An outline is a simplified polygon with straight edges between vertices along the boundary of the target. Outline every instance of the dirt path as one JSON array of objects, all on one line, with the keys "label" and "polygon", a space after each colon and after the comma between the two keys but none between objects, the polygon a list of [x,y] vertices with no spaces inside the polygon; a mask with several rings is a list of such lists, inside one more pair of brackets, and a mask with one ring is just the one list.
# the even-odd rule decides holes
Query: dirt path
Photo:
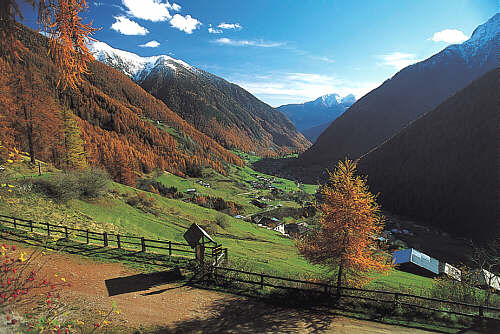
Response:
[{"label": "dirt path", "polygon": [[[178,283],[161,284],[147,289],[148,284],[144,285],[145,277],[133,270],[117,263],[99,263],[75,256],[63,254],[51,254],[48,262],[43,271],[44,277],[63,276],[73,285],[62,293],[63,297],[70,298],[77,308],[84,308],[90,312],[105,311],[111,309],[112,301],[116,301],[117,305],[121,312],[114,321],[120,324],[136,328],[140,326],[158,328],[153,332],[157,334],[182,333],[347,333],[352,334],[361,333],[383,333],[422,334],[427,332],[415,329],[388,325],[342,317],[330,314],[276,307],[251,299],[183,286]],[[159,279],[175,279],[178,273],[165,273],[147,277],[151,286]],[[116,295],[108,296],[109,292]]]}]

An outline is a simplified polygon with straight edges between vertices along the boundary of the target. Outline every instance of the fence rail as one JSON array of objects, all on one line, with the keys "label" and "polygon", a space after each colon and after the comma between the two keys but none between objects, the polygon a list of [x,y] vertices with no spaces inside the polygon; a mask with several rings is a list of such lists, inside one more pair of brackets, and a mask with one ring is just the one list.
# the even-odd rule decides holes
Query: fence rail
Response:
[{"label": "fence rail", "polygon": [[[330,284],[282,277],[260,273],[251,272],[219,266],[223,262],[227,263],[228,250],[219,244],[213,246],[204,246],[209,251],[213,262],[209,262],[210,276],[217,281],[228,282],[237,282],[247,284],[260,289],[267,287],[280,289],[318,293],[330,296],[336,295],[341,298],[357,299],[379,303],[389,304],[393,307],[402,306],[412,308],[416,308],[468,317],[489,318],[500,320],[500,308],[465,303],[420,296],[405,293],[348,287],[338,287]],[[95,244],[93,240],[105,247],[115,247],[120,249],[135,250],[157,254],[176,256],[196,255],[196,251],[187,244],[164,240],[148,239],[144,237],[103,232],[99,232],[46,223],[40,223],[15,217],[0,215],[0,224],[11,225],[16,229],[43,235],[52,236],[58,235],[65,239],[88,244]]]},{"label": "fence rail", "polygon": [[[452,301],[403,293],[379,290],[374,290],[350,287],[340,287],[340,289],[335,285],[325,283],[301,280],[245,271],[231,268],[221,267],[213,269],[210,274],[214,280],[222,280],[222,282],[237,282],[251,285],[251,286],[262,289],[268,287],[280,289],[319,293],[328,296],[335,296],[345,299],[357,299],[371,302],[388,304],[395,308],[399,306],[410,308],[417,308],[435,312],[441,312],[460,316],[478,318],[490,318],[500,320],[500,308]],[[337,294],[340,290],[340,296]]]},{"label": "fence rail", "polygon": [[[191,248],[188,243],[181,243],[168,240],[156,240],[143,237],[123,234],[93,231],[86,229],[76,228],[63,225],[59,225],[48,223],[43,223],[10,216],[0,215],[0,223],[7,226],[11,226],[15,229],[47,236],[56,236],[64,239],[87,244],[98,244],[104,247],[114,247],[119,249],[134,250],[163,255],[188,257],[196,255],[196,251]],[[211,251],[211,255],[216,252],[223,251],[227,259],[227,248],[222,248],[222,245],[218,244],[214,246],[204,245],[205,249]]]}]

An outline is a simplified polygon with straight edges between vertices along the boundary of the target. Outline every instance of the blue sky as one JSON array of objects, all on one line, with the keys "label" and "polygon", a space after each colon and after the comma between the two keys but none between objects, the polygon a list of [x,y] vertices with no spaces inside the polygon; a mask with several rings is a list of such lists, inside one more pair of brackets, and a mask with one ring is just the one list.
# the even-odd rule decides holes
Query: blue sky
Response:
[{"label": "blue sky", "polygon": [[[102,28],[93,37],[114,47],[145,56],[167,54],[238,84],[272,106],[309,101],[327,93],[338,93],[343,96],[352,93],[358,98],[379,85],[403,67],[437,53],[448,45],[462,41],[470,36],[475,27],[485,22],[498,11],[498,0],[429,0],[407,1],[402,0],[354,1],[299,0],[207,1],[181,0],[168,2],[164,0],[88,0],[89,10],[85,14],[86,21],[93,19],[95,27]],[[25,23],[33,27],[33,11],[24,5]]]}]

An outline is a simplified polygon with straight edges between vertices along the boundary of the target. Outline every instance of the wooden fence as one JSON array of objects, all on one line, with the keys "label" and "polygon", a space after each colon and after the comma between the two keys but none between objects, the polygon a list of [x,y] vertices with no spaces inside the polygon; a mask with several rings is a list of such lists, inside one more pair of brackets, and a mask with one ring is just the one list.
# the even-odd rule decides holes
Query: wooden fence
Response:
[{"label": "wooden fence", "polygon": [[[0,215],[0,223],[4,225],[15,229],[47,236],[52,237],[56,237],[81,243],[102,245],[104,247],[114,247],[119,249],[134,250],[146,253],[150,253],[163,255],[189,257],[195,257],[196,253],[187,243],[180,243],[167,240],[156,240],[138,236],[104,232],[97,232],[86,229],[79,229],[66,226],[47,223],[42,223],[10,216]],[[205,249],[211,252],[207,255],[217,259],[222,258],[227,261],[227,248],[223,248],[220,244],[213,246],[205,245]]]},{"label": "wooden fence", "polygon": [[[211,252],[212,261],[208,263],[210,270],[208,276],[217,284],[232,284],[236,282],[242,284],[247,284],[253,288],[260,289],[267,287],[292,291],[300,291],[319,294],[326,296],[338,296],[340,290],[340,298],[347,299],[354,299],[390,305],[394,310],[397,306],[445,313],[468,317],[488,318],[500,320],[500,308],[465,303],[420,296],[404,293],[346,287],[337,288],[337,286],[324,283],[287,278],[259,273],[250,272],[231,268],[220,267],[221,259],[227,261],[228,250],[219,245],[204,247]],[[119,249],[136,250],[143,252],[173,256],[193,257],[197,253],[187,244],[174,242],[166,240],[154,240],[143,237],[102,232],[98,232],[47,223],[41,223],[9,216],[0,215],[0,223],[21,230],[42,235],[55,236],[81,243],[102,245],[104,247],[115,247]]]},{"label": "wooden fence", "polygon": [[379,304],[382,303],[388,306],[389,309],[396,309],[396,307],[401,307],[413,309],[420,309],[435,312],[440,312],[467,317],[488,318],[500,320],[500,308],[484,306],[420,296],[404,293],[347,287],[341,287],[340,289],[335,285],[317,282],[286,278],[260,273],[249,272],[230,268],[220,267],[211,270],[208,276],[215,282],[222,285],[235,282],[246,284],[257,289],[263,289],[266,287],[291,291],[299,291],[326,296],[339,297],[338,293],[340,290],[340,299],[355,299]]}]

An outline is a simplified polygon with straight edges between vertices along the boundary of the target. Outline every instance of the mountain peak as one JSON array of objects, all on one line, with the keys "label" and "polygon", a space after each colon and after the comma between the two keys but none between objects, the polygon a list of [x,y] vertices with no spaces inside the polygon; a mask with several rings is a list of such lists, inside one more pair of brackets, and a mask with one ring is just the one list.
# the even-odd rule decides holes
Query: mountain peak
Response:
[{"label": "mountain peak", "polygon": [[90,45],[89,49],[93,53],[96,60],[103,62],[119,70],[136,81],[139,78],[147,76],[154,67],[161,66],[175,72],[184,69],[194,72],[198,72],[195,68],[183,61],[166,55],[143,57],[134,53],[114,48],[104,42],[96,41]]},{"label": "mountain peak", "polygon": [[352,105],[356,100],[355,96],[353,94],[349,94],[343,97],[336,93],[330,93],[332,94],[327,94],[319,97],[315,100],[311,102],[315,105],[320,105],[328,108],[337,105],[343,104],[347,104]]},{"label": "mountain peak", "polygon": [[464,43],[477,42],[484,42],[495,38],[499,31],[500,18],[500,14],[498,13],[492,17],[485,23],[477,27],[472,34],[471,38]]}]

